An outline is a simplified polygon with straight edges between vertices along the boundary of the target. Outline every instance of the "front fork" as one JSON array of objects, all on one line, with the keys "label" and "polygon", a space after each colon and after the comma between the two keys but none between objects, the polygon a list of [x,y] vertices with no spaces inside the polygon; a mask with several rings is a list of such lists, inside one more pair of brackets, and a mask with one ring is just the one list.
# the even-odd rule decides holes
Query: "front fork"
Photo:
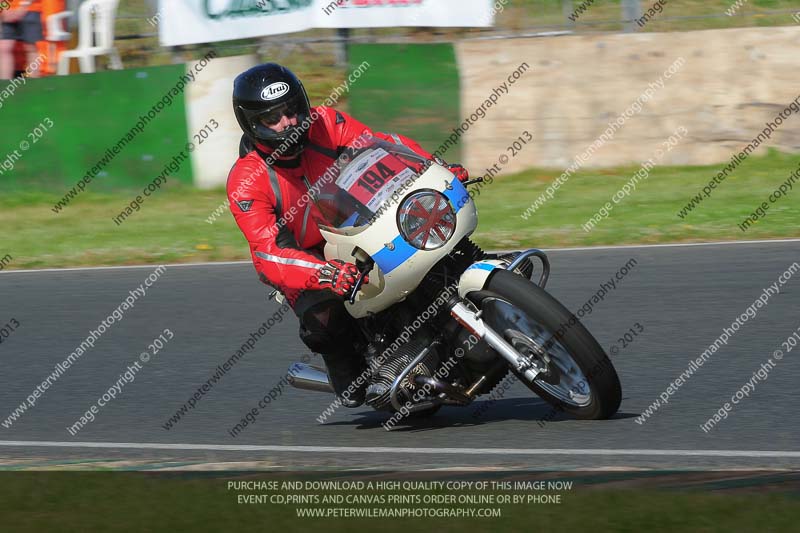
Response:
[{"label": "front fork", "polygon": [[[482,339],[507,361],[509,365],[527,378],[532,382],[540,373],[540,369],[527,357],[521,354],[499,333],[495,331],[481,318],[482,310],[474,311],[464,303],[466,295],[471,290],[479,290],[484,287],[489,275],[485,271],[477,277],[463,276],[461,280],[465,287],[459,286],[459,294],[463,300],[454,300],[451,306],[450,313],[459,324],[478,338]],[[538,284],[543,289],[549,279],[550,267],[549,260],[543,251],[536,249],[529,249],[519,253],[510,264],[499,266],[495,260],[491,262],[495,268],[503,268],[512,271],[525,260],[531,257],[538,257],[542,264],[542,271]]]},{"label": "front fork", "polygon": [[540,372],[530,359],[522,355],[501,336],[481,319],[482,310],[473,311],[460,300],[452,306],[450,312],[457,322],[479,339],[482,339],[507,361],[511,367],[515,369],[532,382]]}]

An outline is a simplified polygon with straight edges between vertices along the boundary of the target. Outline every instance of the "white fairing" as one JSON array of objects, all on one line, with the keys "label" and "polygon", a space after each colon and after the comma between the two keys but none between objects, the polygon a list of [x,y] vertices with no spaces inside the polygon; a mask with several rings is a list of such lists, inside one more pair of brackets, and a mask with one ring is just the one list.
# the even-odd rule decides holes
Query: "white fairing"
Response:
[{"label": "white fairing", "polygon": [[[349,262],[355,262],[354,250],[358,248],[374,259],[376,263],[369,275],[369,283],[363,286],[354,303],[345,305],[352,316],[359,318],[381,311],[402,300],[415,289],[435,264],[449,253],[465,237],[471,235],[477,226],[477,211],[466,190],[450,171],[433,163],[414,183],[413,187],[399,201],[392,204],[369,226],[350,235],[330,232],[321,227],[322,236],[326,240],[325,259],[339,259]],[[414,248],[401,237],[397,222],[399,210],[406,196],[424,189],[432,189],[445,194],[456,212],[456,223],[454,233],[445,245],[435,250],[421,250]]]}]

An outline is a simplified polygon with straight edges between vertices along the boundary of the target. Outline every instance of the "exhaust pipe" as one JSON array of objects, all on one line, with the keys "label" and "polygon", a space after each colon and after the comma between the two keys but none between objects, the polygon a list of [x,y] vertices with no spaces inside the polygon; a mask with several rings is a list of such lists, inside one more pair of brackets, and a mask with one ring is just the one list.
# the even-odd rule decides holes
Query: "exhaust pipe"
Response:
[{"label": "exhaust pipe", "polygon": [[295,388],[320,392],[334,393],[327,374],[323,368],[312,366],[304,363],[296,362],[290,368],[288,372],[288,382]]}]

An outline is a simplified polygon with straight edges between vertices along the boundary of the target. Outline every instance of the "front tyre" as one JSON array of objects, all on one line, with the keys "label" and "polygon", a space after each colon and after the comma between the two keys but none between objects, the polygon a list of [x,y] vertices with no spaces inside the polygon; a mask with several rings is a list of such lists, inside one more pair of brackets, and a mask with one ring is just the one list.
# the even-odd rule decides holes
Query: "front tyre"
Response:
[{"label": "front tyre", "polygon": [[607,355],[587,329],[563,305],[541,288],[520,276],[504,270],[495,270],[483,291],[471,293],[469,297],[483,312],[482,319],[522,355],[527,357],[541,371],[532,382],[516,369],[511,369],[526,386],[553,406],[579,419],[606,419],[616,413],[621,403],[621,386],[616,371]]}]

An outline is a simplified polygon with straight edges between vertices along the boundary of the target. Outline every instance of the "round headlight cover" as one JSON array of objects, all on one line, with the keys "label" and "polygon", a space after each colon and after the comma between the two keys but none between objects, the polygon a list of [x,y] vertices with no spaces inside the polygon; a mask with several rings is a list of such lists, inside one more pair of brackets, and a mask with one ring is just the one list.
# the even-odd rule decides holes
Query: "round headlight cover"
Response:
[{"label": "round headlight cover", "polygon": [[414,193],[404,200],[398,212],[398,225],[402,236],[410,244],[419,250],[435,250],[445,245],[455,232],[456,214],[452,206],[445,195],[438,191],[432,190],[426,190]]}]

